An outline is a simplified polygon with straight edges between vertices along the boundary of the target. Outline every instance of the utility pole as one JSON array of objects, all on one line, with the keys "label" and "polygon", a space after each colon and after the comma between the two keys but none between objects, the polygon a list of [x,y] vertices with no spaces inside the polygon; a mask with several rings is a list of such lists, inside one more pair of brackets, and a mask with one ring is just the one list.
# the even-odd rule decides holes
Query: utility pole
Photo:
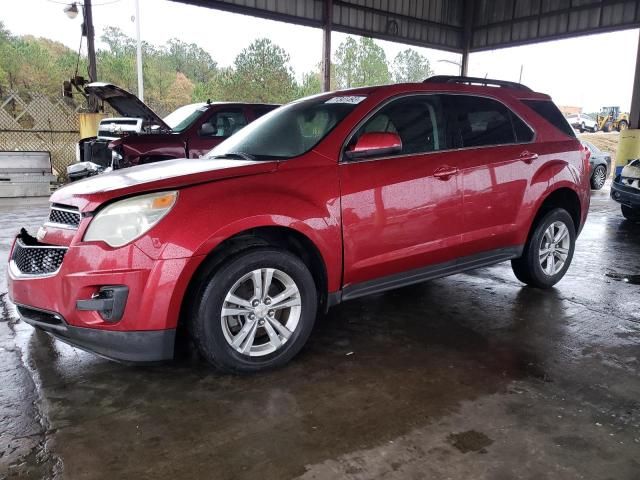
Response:
[{"label": "utility pole", "polygon": [[142,54],[140,28],[140,15],[139,0],[135,0],[135,6],[136,10],[135,15],[136,30],[137,50],[137,72],[138,94],[139,99],[144,102],[143,70],[142,63]]},{"label": "utility pole", "polygon": [[331,39],[332,27],[333,5],[333,0],[324,0],[324,10],[323,15],[324,19],[323,26],[323,41],[322,64],[322,90],[325,92],[330,91],[331,87]]},{"label": "utility pole", "polygon": [[[87,39],[88,71],[89,77],[89,81],[93,82],[97,81],[97,70],[95,48],[94,39],[95,35],[93,23],[91,0],[84,0],[83,17],[84,15],[83,32]],[[98,113],[98,99],[92,95],[88,99],[88,109],[90,113]]]}]

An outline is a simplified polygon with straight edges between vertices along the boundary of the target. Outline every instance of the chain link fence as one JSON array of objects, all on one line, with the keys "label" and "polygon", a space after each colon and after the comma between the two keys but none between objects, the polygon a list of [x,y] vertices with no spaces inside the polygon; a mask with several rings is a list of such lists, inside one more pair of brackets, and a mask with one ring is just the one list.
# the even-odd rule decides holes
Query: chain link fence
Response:
[{"label": "chain link fence", "polygon": [[66,167],[75,161],[75,153],[76,145],[79,139],[79,125],[77,113],[81,106],[71,100],[64,98],[51,98],[44,94],[23,92],[8,91],[0,99],[0,151],[46,151],[50,152],[55,175],[62,181],[66,178]]}]

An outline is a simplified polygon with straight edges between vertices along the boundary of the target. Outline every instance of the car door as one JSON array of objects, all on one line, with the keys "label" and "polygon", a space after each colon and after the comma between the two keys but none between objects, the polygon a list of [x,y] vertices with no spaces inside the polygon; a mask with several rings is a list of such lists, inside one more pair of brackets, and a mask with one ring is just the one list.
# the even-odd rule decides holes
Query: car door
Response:
[{"label": "car door", "polygon": [[194,125],[193,133],[187,140],[188,153],[190,158],[197,158],[205,154],[224,140],[247,125],[247,115],[244,107],[240,106],[224,106],[214,110],[210,115],[206,116],[200,121],[198,125]]},{"label": "car door", "polygon": [[460,169],[460,179],[462,188],[464,233],[462,237],[463,255],[465,256],[502,249],[513,245],[518,234],[517,221],[522,208],[526,189],[539,157],[532,142],[534,135],[532,129],[502,102],[487,97],[468,95],[443,95],[443,104],[446,112],[449,141],[457,149],[453,154]]},{"label": "car door", "polygon": [[443,111],[438,95],[412,95],[395,99],[384,105],[359,127],[347,142],[346,149],[352,148],[360,135],[369,132],[396,132],[402,142],[402,150],[397,153],[350,160],[343,155],[339,170],[340,179],[344,254],[344,285],[348,287],[375,279],[455,259],[462,232],[462,196],[456,164],[444,150]]}]

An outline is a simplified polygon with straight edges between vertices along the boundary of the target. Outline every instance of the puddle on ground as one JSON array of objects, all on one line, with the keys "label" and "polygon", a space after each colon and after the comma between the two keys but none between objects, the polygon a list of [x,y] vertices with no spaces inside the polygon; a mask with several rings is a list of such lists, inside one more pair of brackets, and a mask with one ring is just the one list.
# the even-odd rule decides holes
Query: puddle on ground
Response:
[{"label": "puddle on ground", "polygon": [[616,272],[609,272],[604,275],[615,280],[620,281],[627,283],[636,285],[640,285],[640,275],[636,274],[623,274]]},{"label": "puddle on ground", "polygon": [[493,440],[483,433],[472,430],[461,432],[462,433],[451,434],[447,437],[447,441],[454,447],[463,453],[473,452],[486,453],[486,448],[493,443]]}]

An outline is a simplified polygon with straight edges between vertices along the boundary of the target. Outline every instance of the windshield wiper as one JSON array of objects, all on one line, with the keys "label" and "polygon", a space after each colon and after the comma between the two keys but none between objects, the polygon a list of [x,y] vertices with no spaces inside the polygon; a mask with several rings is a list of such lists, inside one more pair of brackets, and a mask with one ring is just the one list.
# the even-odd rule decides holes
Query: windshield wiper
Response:
[{"label": "windshield wiper", "polygon": [[224,154],[212,156],[208,158],[219,159],[235,159],[252,160],[252,161],[256,160],[256,156],[243,152],[229,152]]}]

